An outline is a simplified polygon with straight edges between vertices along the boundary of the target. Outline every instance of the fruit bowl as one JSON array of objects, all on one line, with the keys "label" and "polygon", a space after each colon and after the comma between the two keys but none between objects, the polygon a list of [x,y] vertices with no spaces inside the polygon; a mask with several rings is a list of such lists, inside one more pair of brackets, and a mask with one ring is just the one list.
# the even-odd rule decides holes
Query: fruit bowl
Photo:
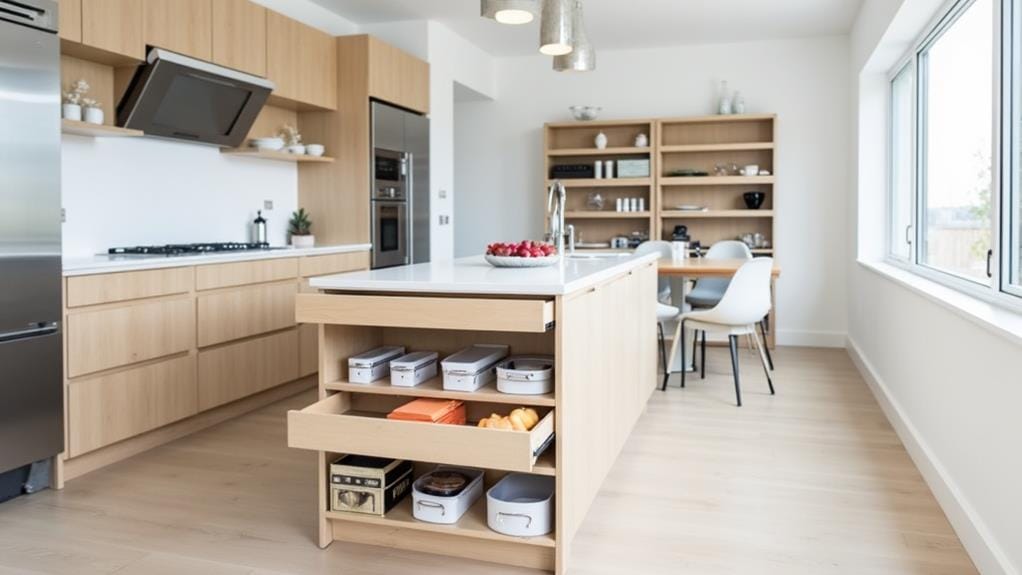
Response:
[{"label": "fruit bowl", "polygon": [[543,257],[496,256],[488,254],[484,256],[485,260],[493,266],[500,268],[527,268],[544,267],[554,265],[560,260],[560,256],[554,255]]}]

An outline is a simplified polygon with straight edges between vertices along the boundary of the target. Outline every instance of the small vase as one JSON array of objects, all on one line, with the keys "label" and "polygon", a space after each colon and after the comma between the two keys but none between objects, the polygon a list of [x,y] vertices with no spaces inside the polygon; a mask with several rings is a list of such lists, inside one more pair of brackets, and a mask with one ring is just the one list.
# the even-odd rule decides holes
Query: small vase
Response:
[{"label": "small vase", "polygon": [[64,103],[62,106],[62,117],[67,120],[80,121],[82,120],[82,109],[81,105],[77,104]]},{"label": "small vase", "polygon": [[608,143],[608,139],[606,135],[601,131],[595,138],[595,144],[597,149],[606,149]]},{"label": "small vase", "polygon": [[727,81],[722,81],[720,84],[720,88],[718,108],[718,114],[723,115],[729,115],[733,113],[733,102],[732,97],[728,90],[728,85]]},{"label": "small vase", "polygon": [[104,113],[102,109],[97,107],[86,107],[84,110],[84,121],[91,124],[102,125],[104,121]]},{"label": "small vase", "polygon": [[649,146],[649,141],[648,137],[645,133],[641,133],[637,135],[634,141],[634,147],[644,148]]},{"label": "small vase", "polygon": [[309,248],[314,247],[315,243],[315,236],[311,234],[307,235],[291,235],[291,243],[294,248]]},{"label": "small vase", "polygon": [[733,106],[733,112],[736,114],[746,114],[746,102],[744,96],[741,95],[741,93],[736,91],[734,95]]}]

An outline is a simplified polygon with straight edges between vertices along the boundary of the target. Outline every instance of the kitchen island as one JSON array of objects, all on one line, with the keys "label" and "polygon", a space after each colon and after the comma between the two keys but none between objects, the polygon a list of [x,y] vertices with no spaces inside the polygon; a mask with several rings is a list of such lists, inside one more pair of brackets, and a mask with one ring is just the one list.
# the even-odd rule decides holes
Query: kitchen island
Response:
[{"label": "kitchen island", "polygon": [[[637,257],[569,259],[546,269],[494,269],[480,257],[321,277],[310,282],[320,293],[297,296],[296,321],[319,325],[319,402],[288,414],[288,446],[318,451],[319,545],[325,547],[335,540],[401,548],[566,573],[572,539],[656,385],[655,301],[657,280],[656,255]],[[488,528],[485,493],[454,526],[415,520],[410,497],[383,515],[330,511],[329,465],[342,454],[369,455],[415,461],[415,478],[441,463],[484,469],[486,490],[511,471],[555,478],[553,532],[528,538],[501,534]],[[386,378],[367,384],[349,382],[347,361],[350,356],[384,345],[404,346],[408,351],[437,351],[442,358],[473,344],[508,344],[511,354],[554,356],[554,391],[541,395],[512,395],[499,392],[492,383],[474,392],[444,390],[440,375],[415,387],[393,387]],[[383,417],[390,411],[416,397],[456,399],[465,403],[468,425],[447,425],[400,421]],[[475,421],[521,406],[536,409],[541,420],[529,432],[475,427]]]}]

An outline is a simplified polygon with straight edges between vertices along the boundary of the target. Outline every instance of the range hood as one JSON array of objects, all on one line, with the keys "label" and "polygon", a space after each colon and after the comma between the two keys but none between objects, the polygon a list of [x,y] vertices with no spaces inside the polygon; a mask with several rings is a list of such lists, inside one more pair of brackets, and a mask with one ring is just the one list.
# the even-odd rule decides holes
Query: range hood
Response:
[{"label": "range hood", "polygon": [[151,48],[147,56],[146,63],[139,67],[117,109],[118,126],[141,130],[148,135],[230,147],[240,146],[275,85],[269,80],[157,48]]}]

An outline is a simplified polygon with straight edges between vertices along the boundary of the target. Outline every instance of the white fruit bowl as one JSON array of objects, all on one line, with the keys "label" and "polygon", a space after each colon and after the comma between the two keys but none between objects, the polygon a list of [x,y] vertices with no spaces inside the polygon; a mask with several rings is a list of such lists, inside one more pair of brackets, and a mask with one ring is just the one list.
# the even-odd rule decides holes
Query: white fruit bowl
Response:
[{"label": "white fruit bowl", "polygon": [[485,260],[493,266],[500,268],[526,268],[545,267],[557,264],[560,259],[559,255],[554,255],[536,258],[530,257],[504,256],[485,255]]}]

